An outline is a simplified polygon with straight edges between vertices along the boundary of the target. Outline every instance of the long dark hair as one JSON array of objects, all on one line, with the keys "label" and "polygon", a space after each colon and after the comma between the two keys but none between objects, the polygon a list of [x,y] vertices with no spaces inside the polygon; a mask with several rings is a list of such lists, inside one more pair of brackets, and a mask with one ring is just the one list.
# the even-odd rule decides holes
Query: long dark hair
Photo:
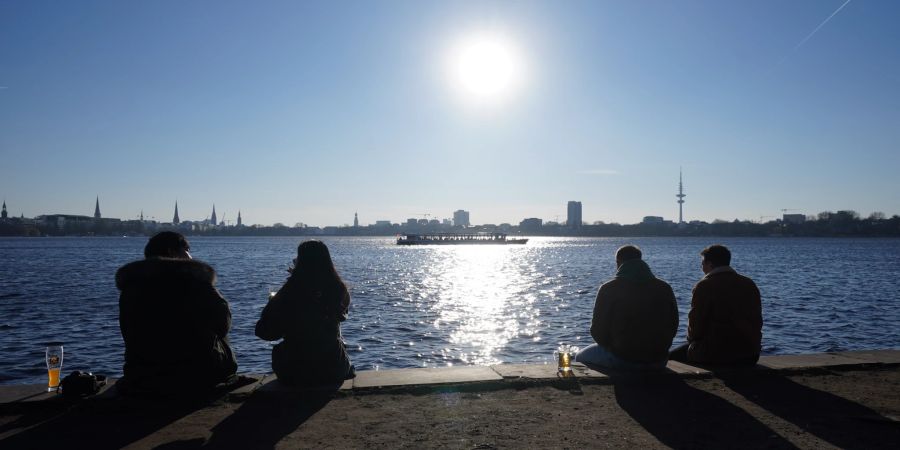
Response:
[{"label": "long dark hair", "polygon": [[294,266],[291,271],[291,279],[310,289],[316,289],[335,288],[346,289],[346,285],[336,271],[327,246],[319,240],[308,240],[298,245],[297,257],[294,261]]}]

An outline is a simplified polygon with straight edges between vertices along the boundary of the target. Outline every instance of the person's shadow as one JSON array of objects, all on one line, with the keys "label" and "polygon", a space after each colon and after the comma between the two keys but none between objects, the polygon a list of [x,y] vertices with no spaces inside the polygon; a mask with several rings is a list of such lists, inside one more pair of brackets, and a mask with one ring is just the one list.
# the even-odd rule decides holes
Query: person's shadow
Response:
[{"label": "person's shadow", "polygon": [[741,396],[809,433],[839,448],[850,449],[896,448],[900,440],[900,427],[896,421],[885,417],[869,408],[831,393],[815,389],[798,383],[778,373],[759,371],[721,371],[716,373],[717,377],[725,382],[726,386]]},{"label": "person's shadow", "polygon": [[653,374],[638,374],[627,376],[612,376],[616,399],[620,407],[664,445],[675,448],[797,448],[744,410],[717,396],[688,385],[679,375],[668,373]]},{"label": "person's shadow", "polygon": [[179,402],[129,398],[118,398],[113,400],[100,400],[90,399],[77,403],[57,402],[50,404],[27,406],[23,409],[3,411],[4,415],[19,415],[16,419],[0,426],[0,434],[13,433],[0,441],[0,448],[53,448],[78,444],[93,448],[121,448],[138,441],[207,405],[206,401],[185,401]]},{"label": "person's shadow", "polygon": [[238,409],[212,428],[212,435],[207,439],[199,438],[172,442],[158,447],[158,449],[239,448],[266,449],[272,448],[286,436],[294,431],[329,403],[339,389],[341,384],[319,386],[314,388],[296,388],[282,385],[276,379],[249,396]]}]

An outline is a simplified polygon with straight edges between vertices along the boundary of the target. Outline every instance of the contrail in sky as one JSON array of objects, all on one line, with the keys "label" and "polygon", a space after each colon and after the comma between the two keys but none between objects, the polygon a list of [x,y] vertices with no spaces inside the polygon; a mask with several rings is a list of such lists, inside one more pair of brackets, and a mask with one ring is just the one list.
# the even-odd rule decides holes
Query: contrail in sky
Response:
[{"label": "contrail in sky", "polygon": [[851,0],[847,0],[839,7],[829,16],[814,29],[814,30],[795,46],[793,50],[796,51],[810,39],[826,24],[840,11],[848,4],[849,4]]}]

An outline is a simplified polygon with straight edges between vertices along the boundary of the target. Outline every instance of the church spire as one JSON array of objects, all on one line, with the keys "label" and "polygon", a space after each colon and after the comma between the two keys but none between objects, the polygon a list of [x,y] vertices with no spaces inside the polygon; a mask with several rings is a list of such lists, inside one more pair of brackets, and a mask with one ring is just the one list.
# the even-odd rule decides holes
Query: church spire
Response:
[{"label": "church spire", "polygon": [[210,218],[210,224],[215,225],[217,224],[217,218],[215,208],[215,204],[213,204],[212,211]]},{"label": "church spire", "polygon": [[240,209],[237,216],[237,226],[240,227],[242,226],[242,221]]},{"label": "church spire", "polygon": [[180,222],[178,211],[178,206],[177,199],[175,203],[175,208],[174,215],[172,223],[177,226]]},{"label": "church spire", "polygon": [[353,224],[354,228],[358,228],[359,226],[358,215],[356,211],[354,214],[354,220]]},{"label": "church spire", "polygon": [[100,219],[101,217],[100,209],[99,204],[99,196],[97,196],[96,201],[94,214],[94,218],[96,219]]},{"label": "church spire", "polygon": [[8,216],[7,207],[4,199],[3,201],[2,208],[2,212],[0,212],[0,218],[5,219],[7,219]]}]

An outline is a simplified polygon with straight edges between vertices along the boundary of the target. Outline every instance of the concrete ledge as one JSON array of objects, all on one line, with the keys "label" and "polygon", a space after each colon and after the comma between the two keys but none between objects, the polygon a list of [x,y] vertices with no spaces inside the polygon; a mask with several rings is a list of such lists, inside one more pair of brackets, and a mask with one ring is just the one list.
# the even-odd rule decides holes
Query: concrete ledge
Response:
[{"label": "concrete ledge", "polygon": [[865,351],[855,351],[839,352],[834,354],[846,357],[863,360],[869,363],[878,364],[900,364],[900,350],[869,350]]},{"label": "concrete ledge", "polygon": [[862,358],[851,356],[855,353],[846,352],[844,353],[822,353],[816,354],[794,355],[761,356],[757,365],[771,369],[798,369],[817,368],[841,366],[856,365],[873,362]]},{"label": "concrete ledge", "polygon": [[708,369],[703,368],[690,365],[676,361],[668,361],[666,369],[679,375],[709,376],[713,375]]},{"label": "concrete ledge", "polygon": [[[608,382],[613,371],[600,372],[574,362],[571,377],[560,377],[554,364],[502,364],[491,366],[477,366],[359,371],[356,378],[344,381],[337,391],[348,393],[386,388],[439,386],[451,384],[482,383],[484,388],[491,388],[491,383],[500,387],[526,381],[549,383],[565,381],[590,382]],[[900,364],[900,350],[868,350],[797,355],[762,356],[756,368],[736,369],[741,371],[764,370],[792,370],[896,364]],[[244,376],[256,380],[226,393],[228,400],[240,401],[256,393],[281,394],[306,392],[326,389],[290,387],[277,382],[277,377],[272,374],[249,374]],[[0,404],[25,404],[48,401],[58,401],[62,398],[55,393],[46,393],[46,385],[41,384],[0,386]],[[667,370],[681,376],[714,376],[712,370],[673,361],[668,361]],[[115,388],[116,379],[109,379],[107,384],[93,399],[114,399],[117,395]]]},{"label": "concrete ledge", "polygon": [[500,364],[489,367],[504,379],[508,379],[517,380],[521,379],[536,380],[555,380],[559,377],[556,365],[544,364]]},{"label": "concrete ledge", "polygon": [[267,382],[267,379],[274,377],[274,375],[266,374],[249,374],[245,377],[253,378],[257,381],[245,385],[231,391],[227,395],[230,400],[242,400],[249,396],[260,388],[263,384]]},{"label": "concrete ledge", "polygon": [[432,368],[367,371],[359,371],[353,382],[353,390],[400,386],[427,385],[434,385],[460,383],[502,381],[503,377],[489,367],[483,366],[468,366],[466,367]]},{"label": "concrete ledge", "polygon": [[3,386],[0,390],[0,403],[16,403],[42,401],[57,398],[56,394],[52,392],[48,393],[46,384],[31,384],[27,385],[13,385]]},{"label": "concrete ledge", "polygon": [[[0,404],[11,403],[25,403],[52,400],[58,400],[62,397],[55,392],[47,392],[47,384],[29,384],[27,385],[16,385],[0,386]],[[109,378],[106,383],[94,397],[107,397],[116,390],[113,387],[118,379],[113,378]]]},{"label": "concrete ledge", "polygon": [[305,387],[290,386],[279,382],[277,376],[273,374],[269,374],[254,388],[253,392],[257,392],[269,394],[296,393],[323,391],[334,391],[336,386],[338,391],[351,391],[353,387],[353,379],[348,380],[344,380],[340,386],[333,385],[313,386],[303,386]]}]

